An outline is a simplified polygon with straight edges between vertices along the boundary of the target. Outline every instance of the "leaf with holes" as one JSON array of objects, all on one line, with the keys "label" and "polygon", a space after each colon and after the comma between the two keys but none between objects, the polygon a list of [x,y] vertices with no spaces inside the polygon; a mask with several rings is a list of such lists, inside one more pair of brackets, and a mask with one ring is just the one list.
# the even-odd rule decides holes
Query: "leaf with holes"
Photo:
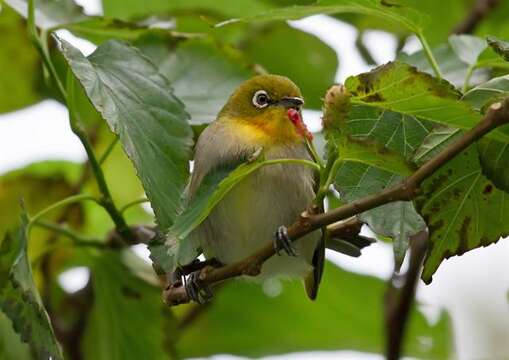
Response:
[{"label": "leaf with holes", "polygon": [[185,111],[183,105],[174,95],[168,80],[161,75],[156,67],[136,49],[124,43],[116,41],[109,41],[100,46],[96,51],[87,58],[65,41],[61,41],[61,50],[76,77],[80,82],[91,102],[107,122],[113,132],[118,135],[125,151],[135,166],[147,195],[150,200],[160,227],[165,230],[172,224],[180,206],[181,194],[188,178],[188,169],[191,153],[193,133],[188,122],[189,116]]},{"label": "leaf with holes", "polygon": [[43,359],[63,359],[59,344],[56,339],[47,313],[41,300],[34,283],[30,264],[27,253],[27,230],[28,218],[23,212],[21,221],[21,225],[15,233],[8,232],[0,246],[0,309],[12,322],[14,329],[20,336],[23,342],[28,343],[34,358]]},{"label": "leaf with holes", "polygon": [[460,255],[467,251],[496,242],[499,238],[509,234],[509,196],[495,187],[482,173],[475,146],[472,146],[441,168],[421,185],[421,192],[415,201],[417,210],[425,220],[429,230],[430,247],[424,263],[422,278],[424,282],[430,283],[433,275],[443,260],[455,255]]},{"label": "leaf with holes", "polygon": [[402,121],[403,127],[400,135],[398,123],[394,122],[399,115],[395,113],[396,118],[392,118],[389,113],[365,106],[350,106],[349,94],[340,86],[333,86],[327,93],[325,101],[323,123],[328,145],[328,152],[337,151],[342,161],[352,161],[370,165],[402,175],[408,175],[413,172],[413,166],[406,160],[407,144],[407,138],[403,139],[403,155],[398,152],[399,148],[393,146],[401,140],[401,135],[404,135],[406,126],[413,126],[410,117],[407,122]]}]

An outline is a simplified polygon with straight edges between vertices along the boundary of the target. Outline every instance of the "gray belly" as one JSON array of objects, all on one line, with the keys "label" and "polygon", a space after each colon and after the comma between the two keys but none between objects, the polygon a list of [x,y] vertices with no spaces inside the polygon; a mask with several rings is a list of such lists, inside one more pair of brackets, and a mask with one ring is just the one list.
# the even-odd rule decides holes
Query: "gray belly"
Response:
[{"label": "gray belly", "polygon": [[[306,209],[314,198],[312,174],[309,169],[301,165],[286,164],[265,166],[241,182],[227,194],[195,232],[192,236],[198,236],[207,257],[214,257],[226,264],[240,260],[252,254],[274,238],[274,234],[278,227],[282,225],[288,226],[294,222],[302,211]],[[285,255],[272,257],[263,265],[261,278],[274,275],[295,276],[306,276],[312,268],[310,264],[319,236],[317,231],[299,240],[295,245],[299,256],[295,258]]]}]

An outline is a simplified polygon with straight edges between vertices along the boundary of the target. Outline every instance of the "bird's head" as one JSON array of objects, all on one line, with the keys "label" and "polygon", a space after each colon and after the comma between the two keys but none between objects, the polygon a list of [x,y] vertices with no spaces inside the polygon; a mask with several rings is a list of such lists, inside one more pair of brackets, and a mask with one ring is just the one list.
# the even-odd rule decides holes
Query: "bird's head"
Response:
[{"label": "bird's head", "polygon": [[312,138],[302,121],[301,108],[304,103],[300,90],[290,79],[277,75],[259,75],[248,80],[239,86],[230,97],[228,101],[219,114],[219,119],[225,119],[240,126],[236,127],[247,137],[270,144],[290,142],[301,142],[305,138]]}]

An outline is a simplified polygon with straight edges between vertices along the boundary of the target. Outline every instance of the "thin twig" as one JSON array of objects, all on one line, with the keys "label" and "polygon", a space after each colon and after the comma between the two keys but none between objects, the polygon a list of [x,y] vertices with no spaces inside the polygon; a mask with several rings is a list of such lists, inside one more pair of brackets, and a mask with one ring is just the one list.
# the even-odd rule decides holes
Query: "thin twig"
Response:
[{"label": "thin twig", "polygon": [[464,20],[454,28],[453,33],[456,34],[469,34],[473,32],[477,27],[480,22],[499,4],[500,0],[476,0],[470,11]]},{"label": "thin twig", "polygon": [[[315,230],[391,202],[400,201],[410,201],[418,194],[420,184],[441,167],[483,136],[492,130],[509,122],[509,97],[501,101],[492,105],[487,113],[475,127],[466,132],[461,138],[444,149],[436,156],[419,168],[415,173],[399,184],[372,195],[365,197],[324,213],[311,214],[306,211],[288,228],[288,237],[294,241]],[[208,285],[242,275],[255,276],[260,273],[262,264],[276,253],[270,240],[265,246],[252,255],[240,261],[215,269],[209,269],[201,272],[199,278],[203,284]],[[191,301],[184,286],[171,286],[163,291],[163,297],[168,305],[175,305]]]},{"label": "thin twig", "polygon": [[[410,257],[409,268],[404,276],[395,273],[390,281],[385,297],[385,314],[386,336],[386,360],[397,360],[401,357],[402,348],[407,322],[414,299],[416,287],[427,248],[428,238],[428,232],[422,231],[410,237]],[[400,281],[405,281],[401,286]]]}]

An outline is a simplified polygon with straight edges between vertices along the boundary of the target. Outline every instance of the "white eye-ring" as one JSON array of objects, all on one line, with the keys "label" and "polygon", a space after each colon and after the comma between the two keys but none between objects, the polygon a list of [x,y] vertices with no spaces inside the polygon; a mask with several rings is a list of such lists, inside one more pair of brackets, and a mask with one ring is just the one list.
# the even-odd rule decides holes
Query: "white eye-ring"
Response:
[{"label": "white eye-ring", "polygon": [[257,91],[256,91],[252,99],[252,102],[255,107],[260,108],[264,108],[268,106],[270,102],[270,98],[265,90],[259,90]]}]

